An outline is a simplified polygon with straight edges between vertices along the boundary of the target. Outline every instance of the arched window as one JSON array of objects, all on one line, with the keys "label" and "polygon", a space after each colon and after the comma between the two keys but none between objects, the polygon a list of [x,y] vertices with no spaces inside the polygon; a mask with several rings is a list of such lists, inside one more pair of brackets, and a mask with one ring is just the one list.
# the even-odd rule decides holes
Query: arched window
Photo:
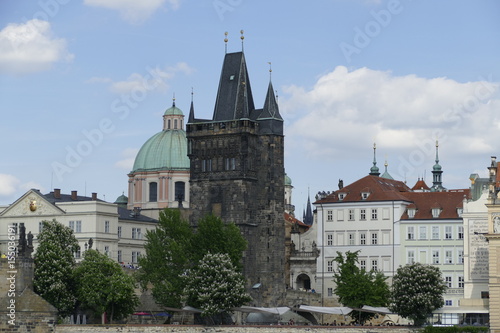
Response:
[{"label": "arched window", "polygon": [[170,129],[171,127],[171,121],[172,120],[168,119],[167,124],[167,129]]},{"label": "arched window", "polygon": [[175,182],[175,201],[179,201],[180,200],[185,201],[185,182],[180,181],[176,181],[178,182]]},{"label": "arched window", "polygon": [[157,184],[156,182],[153,182],[149,183],[149,202],[157,202]]},{"label": "arched window", "polygon": [[174,129],[177,129],[177,125],[178,123],[177,119],[174,119]]}]

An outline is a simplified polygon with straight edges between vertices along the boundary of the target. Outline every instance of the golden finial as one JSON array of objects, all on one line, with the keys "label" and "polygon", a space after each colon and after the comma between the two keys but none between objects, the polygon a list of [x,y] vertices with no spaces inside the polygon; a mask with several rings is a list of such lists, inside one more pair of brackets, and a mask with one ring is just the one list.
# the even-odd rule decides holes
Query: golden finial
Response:
[{"label": "golden finial", "polygon": [[173,100],[172,98],[173,102],[173,106],[175,106],[175,91],[173,94]]},{"label": "golden finial", "polygon": [[243,45],[244,37],[243,33],[244,35],[244,30],[240,30],[240,34],[241,34],[240,38],[242,43],[242,52],[243,50]]},{"label": "golden finial", "polygon": [[271,78],[272,68],[271,63],[272,62],[268,62],[269,66],[270,80]]},{"label": "golden finial", "polygon": [[228,33],[227,30],[224,34],[225,36],[224,40],[225,44],[225,53],[227,53],[227,44],[228,40],[227,35],[228,37]]}]

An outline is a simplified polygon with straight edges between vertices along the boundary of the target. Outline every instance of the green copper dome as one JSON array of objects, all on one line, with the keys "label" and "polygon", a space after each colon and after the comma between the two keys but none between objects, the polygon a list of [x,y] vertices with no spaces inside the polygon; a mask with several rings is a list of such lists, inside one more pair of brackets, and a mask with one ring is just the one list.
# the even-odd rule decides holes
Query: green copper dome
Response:
[{"label": "green copper dome", "polygon": [[[170,170],[189,170],[190,166],[190,162],[187,153],[187,141],[185,131],[180,129],[176,130],[169,129],[171,130],[164,130],[156,134],[144,143],[136,157],[132,172],[145,171]],[[167,112],[172,109],[180,110],[172,106]],[[174,112],[177,110],[171,110]]]},{"label": "green copper dome", "polygon": [[126,196],[123,194],[119,196],[114,203],[117,204],[121,205],[120,204],[124,205],[128,204],[128,200],[127,196]]},{"label": "green copper dome", "polygon": [[164,115],[183,115],[183,113],[180,109],[175,106],[175,102],[172,107],[168,108],[165,112]]},{"label": "green copper dome", "polygon": [[292,181],[290,177],[285,173],[285,177],[284,184],[286,186],[290,186],[292,185]]}]

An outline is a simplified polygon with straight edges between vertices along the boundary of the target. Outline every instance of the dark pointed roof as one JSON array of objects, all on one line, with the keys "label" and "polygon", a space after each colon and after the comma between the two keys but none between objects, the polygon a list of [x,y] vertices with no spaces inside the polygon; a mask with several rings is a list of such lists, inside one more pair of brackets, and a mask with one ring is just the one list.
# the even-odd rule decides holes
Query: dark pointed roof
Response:
[{"label": "dark pointed roof", "polygon": [[313,223],[313,216],[311,206],[310,198],[308,195],[307,205],[304,218],[304,223],[308,225],[312,225]]},{"label": "dark pointed roof", "polygon": [[427,185],[423,179],[418,178],[418,179],[416,183],[412,188],[412,191],[429,191],[430,189]]},{"label": "dark pointed roof", "polygon": [[217,95],[213,118],[214,121],[222,121],[245,118],[249,118],[249,113],[255,109],[251,89],[245,58],[243,52],[238,52],[234,53],[227,53],[224,59]]},{"label": "dark pointed roof", "polygon": [[188,123],[192,123],[195,122],[194,109],[194,103],[192,99],[191,103],[188,119]]},{"label": "dark pointed roof", "polygon": [[264,105],[262,112],[259,116],[258,119],[275,119],[283,121],[283,119],[280,114],[273,87],[272,82],[269,82],[269,84]]}]

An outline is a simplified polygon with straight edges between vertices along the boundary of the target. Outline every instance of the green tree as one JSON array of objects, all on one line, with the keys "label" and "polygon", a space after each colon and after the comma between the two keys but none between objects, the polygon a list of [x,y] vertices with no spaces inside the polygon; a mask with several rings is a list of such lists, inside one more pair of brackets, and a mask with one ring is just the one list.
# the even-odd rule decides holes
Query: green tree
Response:
[{"label": "green tree", "polygon": [[[334,292],[339,297],[339,302],[345,306],[356,308],[360,308],[364,305],[376,307],[383,307],[389,305],[390,295],[390,289],[386,282],[387,277],[380,271],[369,271],[359,268],[358,263],[358,255],[360,251],[353,252],[347,251],[345,254],[345,259],[341,252],[337,252],[337,256],[334,260],[338,265],[338,269],[334,274],[334,281],[336,285]],[[355,311],[352,318],[359,319],[362,323],[372,317],[375,314]]]},{"label": "green tree", "polygon": [[441,308],[444,304],[443,294],[445,293],[447,286],[443,280],[441,272],[438,267],[418,263],[414,263],[399,267],[393,279],[392,292],[391,298],[392,298],[390,309],[402,316],[410,319],[414,321],[414,325],[420,326],[425,323],[426,318],[435,310]]},{"label": "green tree", "polygon": [[145,236],[145,255],[138,260],[141,268],[138,272],[137,277],[144,289],[151,287],[153,296],[156,302],[166,307],[178,307],[182,306],[182,300],[185,284],[183,277],[189,269],[193,268],[207,253],[226,253],[230,258],[233,266],[237,271],[241,270],[241,258],[247,244],[238,227],[232,223],[225,224],[220,218],[209,215],[200,220],[196,229],[191,228],[188,222],[181,217],[179,209],[166,209],[160,213],[159,222],[156,228],[147,232]]},{"label": "green tree", "polygon": [[118,263],[95,250],[91,249],[85,252],[84,260],[80,264],[75,270],[75,276],[77,280],[77,296],[83,307],[92,311],[95,316],[102,316],[105,312],[110,323],[116,319],[118,320],[126,317],[132,313],[139,304],[139,300],[135,292],[135,279],[131,276],[126,274]]},{"label": "green tree", "polygon": [[229,223],[225,224],[220,218],[213,215],[208,215],[199,221],[196,231],[193,237],[193,244],[192,249],[194,262],[198,262],[200,260],[208,253],[224,253],[228,254],[234,267],[240,272],[242,268],[242,255],[247,246],[247,242],[241,234],[240,229],[233,223]]},{"label": "green tree", "polygon": [[188,271],[184,279],[186,283],[185,292],[187,303],[203,310],[202,316],[212,316],[223,313],[234,307],[238,307],[250,301],[251,297],[246,293],[245,286],[245,281],[243,275],[236,270],[229,255],[225,253],[207,253],[194,268]]},{"label": "green tree", "polygon": [[193,232],[188,222],[180,217],[180,210],[166,209],[160,213],[158,226],[153,230],[147,230],[145,237],[145,255],[139,258],[140,269],[137,275],[143,289],[152,286],[152,293],[154,298],[157,303],[167,307],[180,307],[182,294],[184,287],[184,283],[181,276],[186,272],[190,265],[191,261],[192,242]]},{"label": "green tree", "polygon": [[43,227],[38,236],[39,245],[34,256],[34,279],[33,283],[35,292],[56,307],[62,317],[68,316],[74,311],[76,303],[75,290],[75,285],[73,277],[73,270],[75,265],[74,252],[79,251],[79,246],[78,242],[70,228],[63,225],[55,220],[42,222]]}]

